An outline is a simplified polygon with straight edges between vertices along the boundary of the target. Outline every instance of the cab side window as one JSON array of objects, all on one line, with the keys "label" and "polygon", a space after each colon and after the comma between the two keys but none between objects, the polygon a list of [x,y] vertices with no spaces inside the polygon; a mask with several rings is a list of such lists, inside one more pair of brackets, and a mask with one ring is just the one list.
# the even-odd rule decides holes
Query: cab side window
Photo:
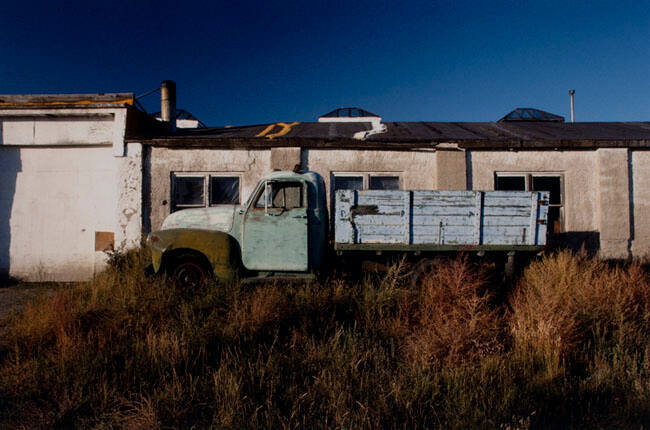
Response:
[{"label": "cab side window", "polygon": [[302,188],[302,184],[299,182],[272,182],[267,185],[266,192],[261,193],[255,205],[256,208],[264,208],[264,199],[267,198],[267,208],[277,208],[285,210],[304,207]]}]

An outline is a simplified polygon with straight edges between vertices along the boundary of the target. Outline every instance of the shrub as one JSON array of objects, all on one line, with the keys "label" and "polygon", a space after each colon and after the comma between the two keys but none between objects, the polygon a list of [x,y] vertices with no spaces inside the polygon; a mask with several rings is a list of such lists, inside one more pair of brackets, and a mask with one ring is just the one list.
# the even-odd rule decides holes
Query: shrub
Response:
[{"label": "shrub", "polygon": [[638,349],[647,346],[650,309],[650,284],[647,273],[637,264],[610,267],[606,262],[582,254],[574,255],[568,251],[564,251],[534,262],[526,269],[520,286],[511,299],[512,313],[510,321],[511,329],[517,347],[556,361],[577,353],[586,345],[596,348],[617,345]]},{"label": "shrub", "polygon": [[423,280],[418,289],[410,298],[403,301],[398,318],[402,323],[406,332],[405,350],[408,363],[412,366],[429,366],[435,364],[455,365],[470,361],[476,361],[503,350],[504,332],[503,320],[498,310],[492,307],[490,293],[487,288],[489,277],[484,266],[470,263],[467,256],[461,255],[454,259],[441,261]]}]

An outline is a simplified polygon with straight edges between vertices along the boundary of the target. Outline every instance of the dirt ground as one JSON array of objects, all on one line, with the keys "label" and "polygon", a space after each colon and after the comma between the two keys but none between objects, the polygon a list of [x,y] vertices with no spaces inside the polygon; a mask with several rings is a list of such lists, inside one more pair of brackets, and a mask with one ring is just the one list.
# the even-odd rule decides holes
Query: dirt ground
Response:
[{"label": "dirt ground", "polygon": [[32,283],[20,283],[8,286],[0,284],[0,336],[1,338],[4,321],[10,314],[14,310],[19,310],[30,300],[44,294],[52,295],[55,292],[56,284]]}]

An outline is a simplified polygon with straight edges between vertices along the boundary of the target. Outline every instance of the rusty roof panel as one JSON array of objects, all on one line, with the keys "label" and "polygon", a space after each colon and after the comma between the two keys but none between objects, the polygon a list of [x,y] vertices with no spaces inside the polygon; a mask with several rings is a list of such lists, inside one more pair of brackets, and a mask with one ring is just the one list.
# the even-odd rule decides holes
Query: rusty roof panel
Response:
[{"label": "rusty roof panel", "polygon": [[133,105],[134,101],[134,93],[107,93],[105,94],[44,94],[14,95],[0,95],[0,108],[27,108],[85,106],[91,107],[98,106]]}]

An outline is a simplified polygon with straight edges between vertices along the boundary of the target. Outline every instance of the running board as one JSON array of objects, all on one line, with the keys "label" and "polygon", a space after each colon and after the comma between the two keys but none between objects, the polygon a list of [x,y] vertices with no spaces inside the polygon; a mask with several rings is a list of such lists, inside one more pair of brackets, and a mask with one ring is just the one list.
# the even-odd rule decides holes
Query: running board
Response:
[{"label": "running board", "polygon": [[316,280],[316,276],[310,272],[306,274],[283,274],[275,275],[259,276],[241,279],[241,283],[246,284],[250,283],[267,282],[299,282],[312,281]]}]

